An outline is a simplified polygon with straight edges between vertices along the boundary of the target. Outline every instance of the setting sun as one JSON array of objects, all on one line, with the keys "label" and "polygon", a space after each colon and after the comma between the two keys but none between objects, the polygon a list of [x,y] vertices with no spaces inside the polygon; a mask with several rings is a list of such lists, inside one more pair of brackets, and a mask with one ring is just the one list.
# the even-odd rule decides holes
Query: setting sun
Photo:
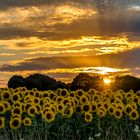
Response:
[{"label": "setting sun", "polygon": [[106,84],[107,85],[111,83],[111,80],[107,78],[104,78],[103,80],[105,85]]}]

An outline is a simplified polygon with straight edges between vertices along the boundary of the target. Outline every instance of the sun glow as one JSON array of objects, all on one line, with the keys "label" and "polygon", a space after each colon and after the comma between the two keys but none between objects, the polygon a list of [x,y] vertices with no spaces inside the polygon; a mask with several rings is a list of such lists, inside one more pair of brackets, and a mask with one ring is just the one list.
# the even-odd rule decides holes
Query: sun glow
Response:
[{"label": "sun glow", "polygon": [[105,78],[104,79],[103,78],[104,84],[109,85],[111,83],[111,79],[107,78]]}]

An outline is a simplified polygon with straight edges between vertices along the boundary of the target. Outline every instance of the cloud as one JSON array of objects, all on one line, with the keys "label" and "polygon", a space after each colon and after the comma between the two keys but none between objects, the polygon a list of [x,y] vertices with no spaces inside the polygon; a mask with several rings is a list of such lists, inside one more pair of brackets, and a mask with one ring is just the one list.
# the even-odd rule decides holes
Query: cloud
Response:
[{"label": "cloud", "polygon": [[108,54],[97,56],[88,56],[62,57],[46,57],[30,59],[23,62],[21,62],[15,65],[4,65],[0,67],[0,71],[12,71],[10,72],[19,71],[25,71],[30,70],[28,71],[40,70],[59,69],[64,68],[68,68],[87,67],[100,67],[100,66],[116,68],[130,68],[140,67],[139,57],[140,51],[140,49],[136,49],[125,52],[124,52],[117,54]]}]

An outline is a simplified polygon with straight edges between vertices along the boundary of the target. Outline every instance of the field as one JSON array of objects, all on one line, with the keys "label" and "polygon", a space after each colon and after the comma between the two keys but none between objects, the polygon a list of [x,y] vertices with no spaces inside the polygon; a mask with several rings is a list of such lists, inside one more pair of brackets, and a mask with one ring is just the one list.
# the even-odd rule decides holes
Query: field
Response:
[{"label": "field", "polygon": [[92,89],[85,93],[83,90],[69,91],[65,89],[59,89],[56,91],[39,91],[36,89],[28,90],[24,88],[11,89],[7,88],[0,90],[0,140],[139,140],[140,138],[140,129],[139,131],[140,121],[139,117],[140,111],[140,90],[135,93],[131,90],[126,93],[123,90],[119,90],[115,92],[108,90],[102,92],[96,91]]}]

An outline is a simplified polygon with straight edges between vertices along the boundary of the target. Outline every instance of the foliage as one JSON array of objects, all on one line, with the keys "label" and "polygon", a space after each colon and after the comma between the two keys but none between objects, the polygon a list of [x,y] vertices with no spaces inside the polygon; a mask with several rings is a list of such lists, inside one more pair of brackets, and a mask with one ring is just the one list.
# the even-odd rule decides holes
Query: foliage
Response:
[{"label": "foliage", "polygon": [[46,91],[39,91],[36,89],[28,90],[24,87],[14,89],[10,88],[0,89],[0,140],[61,140],[82,140],[80,139],[89,140],[95,139],[106,140],[114,140],[118,139],[125,140],[139,139],[140,133],[139,127],[140,125],[140,121],[139,117],[140,111],[140,91],[134,92],[132,89],[128,92],[124,92],[123,90],[119,90],[115,92],[111,90],[99,91],[92,89],[86,92],[82,90],[70,91],[66,89],[59,89],[54,91],[50,90]]},{"label": "foliage", "polygon": [[112,86],[112,90],[114,90],[114,91],[119,89],[123,89],[126,93],[127,92],[131,89],[133,89],[136,93],[136,91],[140,90],[140,79],[129,75],[124,75],[126,76],[116,76],[115,79],[114,83],[110,86]]},{"label": "foliage", "polygon": [[92,75],[85,73],[80,73],[80,74],[76,76],[73,80],[72,84],[71,85],[71,89],[73,90],[82,89],[86,91],[87,91],[92,88],[96,89],[97,90],[102,90],[103,80],[101,76],[99,75]]},{"label": "foliage", "polygon": [[39,90],[54,90],[60,88],[65,88],[67,87],[65,83],[60,81],[56,81],[55,79],[51,78],[48,76],[40,74],[35,74],[31,75],[27,76],[29,77],[24,78],[21,76],[17,76],[15,75],[10,78],[8,82],[8,87],[11,88],[16,88],[25,86],[27,89],[31,89],[36,88]]}]

